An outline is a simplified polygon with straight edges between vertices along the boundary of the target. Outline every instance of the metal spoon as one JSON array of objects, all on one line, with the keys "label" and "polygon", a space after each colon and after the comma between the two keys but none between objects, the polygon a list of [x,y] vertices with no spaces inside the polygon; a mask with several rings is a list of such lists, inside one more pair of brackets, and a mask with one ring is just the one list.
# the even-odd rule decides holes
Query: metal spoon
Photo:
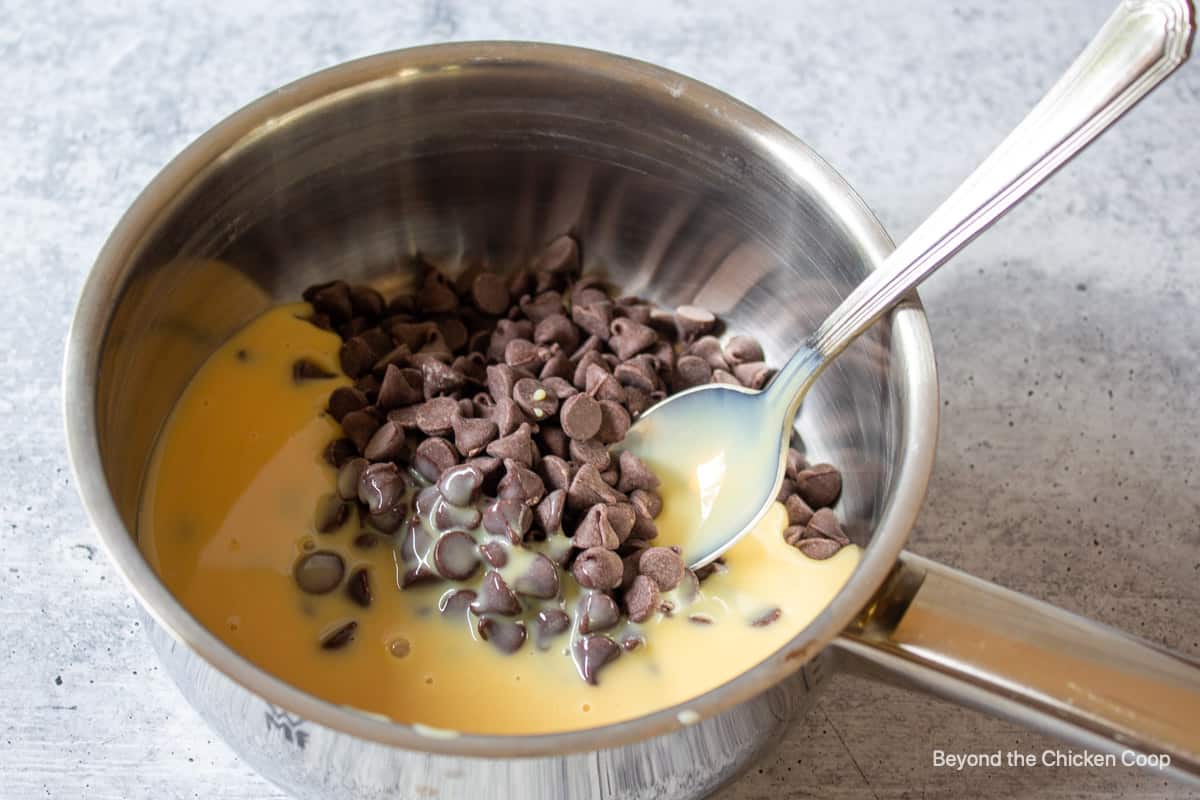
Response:
[{"label": "metal spoon", "polygon": [[797,350],[767,387],[760,391],[720,384],[698,387],[666,399],[645,413],[629,432],[621,447],[633,451],[658,473],[674,520],[675,536],[664,536],[666,543],[681,545],[685,562],[695,568],[716,559],[759,521],[778,493],[784,470],[787,445],[800,402],[825,367],[848,345],[921,282],[1135,104],[1188,57],[1193,21],[1192,5],[1185,0],[1125,0],[1048,94],[962,185],[832,312],[820,327]]}]

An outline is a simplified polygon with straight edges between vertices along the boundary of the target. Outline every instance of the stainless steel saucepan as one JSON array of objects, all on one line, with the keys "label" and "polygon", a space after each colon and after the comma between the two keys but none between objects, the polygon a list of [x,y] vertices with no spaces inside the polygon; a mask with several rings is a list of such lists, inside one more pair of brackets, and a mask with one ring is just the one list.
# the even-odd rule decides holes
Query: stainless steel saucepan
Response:
[{"label": "stainless steel saucepan", "polygon": [[705,304],[766,344],[768,358],[778,362],[892,249],[887,234],[846,182],[802,143],[758,113],[707,86],[648,64],[587,50],[531,44],[469,43],[410,49],[343,64],[276,91],[220,123],[165,168],[127,213],[105,246],[84,289],[69,340],[64,382],[70,454],[84,503],[108,552],[150,618],[152,643],[187,698],[248,764],[299,798],[403,798],[436,790],[440,798],[655,798],[698,798],[747,766],[806,707],[830,670],[857,664],[1099,750],[1168,754],[1175,776],[1200,776],[1200,668],[1144,642],[903,551],[925,492],[934,456],[939,408],[932,342],[917,298],[892,313],[832,366],[807,397],[797,425],[812,457],[841,465],[845,476],[841,515],[864,555],[848,584],[820,616],[768,659],[700,698],[626,722],[549,736],[482,736],[403,725],[326,703],[254,667],[199,624],[163,585],[137,549],[136,514],[140,485],[157,433],[192,373],[227,336],[270,304],[295,298],[304,286],[334,274],[381,285],[416,250],[447,267],[484,261],[501,268],[517,263],[555,235],[572,229],[584,244],[585,266],[663,304]]}]

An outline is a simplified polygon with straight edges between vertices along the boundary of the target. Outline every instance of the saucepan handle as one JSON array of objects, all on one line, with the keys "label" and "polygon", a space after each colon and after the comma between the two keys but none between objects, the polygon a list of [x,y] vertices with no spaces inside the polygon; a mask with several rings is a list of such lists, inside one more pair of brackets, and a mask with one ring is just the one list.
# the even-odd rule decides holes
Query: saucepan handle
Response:
[{"label": "saucepan handle", "polygon": [[861,667],[868,667],[927,691],[1046,732],[1096,751],[1112,754],[1118,764],[1149,766],[1200,785],[1200,665],[1154,644],[905,551],[876,597],[836,642]]}]

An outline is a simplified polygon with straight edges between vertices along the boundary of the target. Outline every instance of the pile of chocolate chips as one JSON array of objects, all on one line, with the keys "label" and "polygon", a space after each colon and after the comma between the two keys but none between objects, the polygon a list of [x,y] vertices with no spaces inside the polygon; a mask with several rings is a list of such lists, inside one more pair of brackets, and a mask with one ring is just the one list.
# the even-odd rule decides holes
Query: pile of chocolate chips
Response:
[{"label": "pile of chocolate chips", "polygon": [[[483,638],[504,652],[516,652],[531,637],[543,649],[564,633],[581,676],[593,684],[601,667],[643,642],[633,623],[682,610],[719,563],[697,574],[686,568],[676,549],[651,546],[662,505],[656,476],[631,452],[612,453],[639,414],[670,393],[715,380],[761,388],[772,375],[754,338],[734,335],[724,346],[716,337],[721,324],[711,312],[689,305],[667,312],[638,297],[613,297],[598,277],[580,277],[579,246],[565,235],[551,243],[529,268],[506,278],[491,272],[469,271],[453,282],[423,261],[414,291],[385,300],[376,290],[339,281],[310,287],[303,296],[315,309],[310,321],[341,336],[340,363],[355,385],[333,391],[327,409],[345,434],[327,447],[325,459],[338,469],[337,496],[322,499],[317,512],[318,531],[336,531],[355,510],[368,528],[354,543],[371,547],[379,536],[394,537],[403,568],[401,588],[439,581],[451,582],[438,605],[445,615],[462,615]],[[808,466],[793,449],[780,498],[789,510],[788,540],[813,558],[827,558],[847,542],[829,508],[840,493],[840,475],[829,465]],[[321,550],[297,562],[297,580],[304,591],[323,593],[341,585],[340,556]],[[326,637],[323,647],[341,648],[353,640],[353,621]],[[361,606],[370,603],[365,571],[346,588]],[[563,580],[569,573],[581,588],[573,608],[566,608]],[[747,622],[765,625],[778,617],[777,612]],[[311,377],[297,365],[297,380]]]}]

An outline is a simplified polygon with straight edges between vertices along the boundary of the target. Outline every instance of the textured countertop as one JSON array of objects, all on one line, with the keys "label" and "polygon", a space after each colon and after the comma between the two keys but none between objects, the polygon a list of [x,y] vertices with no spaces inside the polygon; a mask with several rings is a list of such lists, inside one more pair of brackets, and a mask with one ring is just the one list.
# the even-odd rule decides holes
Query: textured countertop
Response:
[{"label": "textured countertop", "polygon": [[[273,87],[335,62],[382,50],[442,40],[517,38],[581,44],[640,57],[700,78],[759,108],[797,133],[848,177],[898,240],[908,233],[1024,114],[1103,21],[1111,4],[1095,0],[856,3],[547,2],[438,0],[402,3],[241,0],[235,3],[0,2],[0,438],[0,521],[4,546],[0,574],[0,794],[7,798],[278,798],[278,794],[212,735],[157,666],[125,590],[85,520],[64,460],[58,380],[64,336],[84,273],[119,216],[165,161],[216,121]],[[1200,124],[1200,67],[1191,64],[923,288],[940,362],[943,415],[937,465],[912,549],[1198,657],[1200,653],[1200,400],[1200,213],[1196,139]],[[718,796],[723,800],[816,797],[1185,797],[1190,792],[1158,776],[1126,769],[986,769],[960,773],[932,766],[932,752],[1040,751],[1060,745],[1043,736],[943,702],[841,675],[773,754]]]}]

